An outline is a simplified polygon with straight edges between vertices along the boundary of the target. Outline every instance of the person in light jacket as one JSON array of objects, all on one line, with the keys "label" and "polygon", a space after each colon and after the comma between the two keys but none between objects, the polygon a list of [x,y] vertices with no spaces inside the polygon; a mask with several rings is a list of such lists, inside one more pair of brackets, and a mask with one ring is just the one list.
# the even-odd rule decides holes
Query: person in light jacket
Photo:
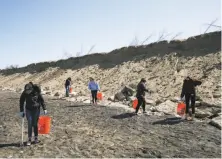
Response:
[{"label": "person in light jacket", "polygon": [[88,87],[91,92],[92,98],[92,102],[93,104],[97,104],[97,93],[100,89],[100,88],[97,82],[96,83],[92,77],[90,77],[90,81],[88,85]]}]

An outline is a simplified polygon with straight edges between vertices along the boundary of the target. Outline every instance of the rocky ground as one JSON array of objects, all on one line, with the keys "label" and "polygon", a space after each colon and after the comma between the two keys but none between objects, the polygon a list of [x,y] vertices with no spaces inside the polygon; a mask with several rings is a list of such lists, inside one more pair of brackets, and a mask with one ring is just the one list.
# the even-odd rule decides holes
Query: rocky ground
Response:
[{"label": "rocky ground", "polygon": [[[72,157],[168,157],[172,158],[176,157],[187,158],[185,157],[200,158],[221,158],[221,131],[205,122],[200,120],[187,122],[170,115],[159,116],[150,114],[146,115],[141,114],[137,116],[132,115],[132,110],[127,110],[113,106],[92,106],[88,104],[77,103],[45,96],[47,102],[48,114],[52,119],[52,127],[50,135],[40,135],[41,143],[27,147],[18,147],[21,140],[21,119],[18,115],[18,104],[19,94],[12,92],[0,92],[0,114],[1,118],[0,123],[0,157],[4,158],[11,157]],[[25,132],[25,139],[28,133]]]}]

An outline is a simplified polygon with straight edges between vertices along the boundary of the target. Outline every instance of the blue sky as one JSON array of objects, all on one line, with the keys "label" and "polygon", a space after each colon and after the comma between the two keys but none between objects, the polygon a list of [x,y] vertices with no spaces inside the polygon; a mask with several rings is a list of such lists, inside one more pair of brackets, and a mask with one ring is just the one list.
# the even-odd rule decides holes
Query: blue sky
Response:
[{"label": "blue sky", "polygon": [[[220,0],[34,0],[0,0],[0,69],[5,68],[6,66],[18,64],[20,67],[34,62],[49,61],[61,59],[66,53],[74,55],[82,50],[83,54],[87,53],[94,44],[95,46],[92,52],[108,52],[114,49],[129,45],[136,36],[139,42],[141,42],[152,33],[153,35],[147,43],[157,40],[160,33],[164,31],[166,34],[171,33],[168,38],[182,31],[182,34],[177,38],[186,38],[190,36],[199,34],[204,32],[207,27],[204,23],[209,23],[217,18],[219,20],[214,24],[221,25],[221,4]],[[218,30],[218,28],[212,28],[208,31]]]}]

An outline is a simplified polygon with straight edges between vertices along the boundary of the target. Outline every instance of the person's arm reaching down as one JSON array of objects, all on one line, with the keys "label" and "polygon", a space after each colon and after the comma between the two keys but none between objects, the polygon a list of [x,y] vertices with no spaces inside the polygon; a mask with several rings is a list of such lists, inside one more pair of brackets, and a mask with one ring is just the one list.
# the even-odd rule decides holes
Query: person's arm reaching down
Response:
[{"label": "person's arm reaching down", "polygon": [[44,111],[45,109],[46,111],[46,107],[45,102],[41,94],[39,96],[39,100],[41,105]]},{"label": "person's arm reaching down", "polygon": [[184,97],[185,93],[184,90],[185,90],[184,86],[185,88],[185,84],[183,82],[182,90],[180,98],[182,99]]},{"label": "person's arm reaching down", "polygon": [[20,97],[20,112],[24,112],[24,108],[25,98],[25,93],[23,92]]}]

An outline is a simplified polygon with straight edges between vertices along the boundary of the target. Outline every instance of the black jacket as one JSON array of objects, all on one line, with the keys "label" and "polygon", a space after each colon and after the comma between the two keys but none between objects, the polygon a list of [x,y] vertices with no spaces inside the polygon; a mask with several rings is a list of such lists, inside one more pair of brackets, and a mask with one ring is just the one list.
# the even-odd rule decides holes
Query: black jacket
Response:
[{"label": "black jacket", "polygon": [[[29,110],[33,110],[40,109],[40,106],[42,106],[43,110],[46,110],[46,106],[43,98],[41,94],[38,92],[34,90],[32,90],[34,91],[30,93],[32,94],[29,94],[25,93],[25,91],[21,94],[20,99],[20,112],[23,112],[24,110],[24,108],[23,108],[25,101],[26,103],[26,109]],[[36,107],[34,107],[32,103],[29,99],[28,97],[31,95],[36,95],[38,99],[37,100],[39,105]]]},{"label": "black jacket", "polygon": [[148,89],[147,90],[145,86],[141,81],[137,86],[137,90],[136,97],[144,97],[145,96],[145,92],[149,92]]},{"label": "black jacket", "polygon": [[67,79],[65,83],[65,87],[71,86],[70,85],[71,83],[69,79]]},{"label": "black jacket", "polygon": [[202,82],[201,81],[193,80],[190,78],[186,79],[185,79],[183,83],[181,95],[181,98],[183,98],[185,94],[194,94],[195,96],[195,87],[202,84]]}]

